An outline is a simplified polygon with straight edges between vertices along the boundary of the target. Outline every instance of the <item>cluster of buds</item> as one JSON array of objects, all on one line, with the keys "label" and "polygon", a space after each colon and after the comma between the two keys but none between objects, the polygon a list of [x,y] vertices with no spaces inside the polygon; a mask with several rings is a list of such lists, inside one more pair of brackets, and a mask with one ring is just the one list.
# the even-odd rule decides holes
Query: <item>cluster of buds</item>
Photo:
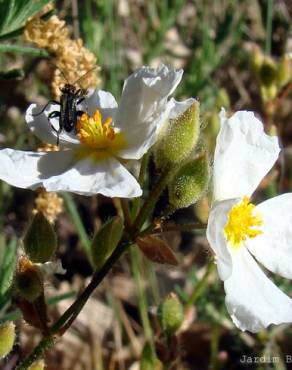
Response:
[{"label": "cluster of buds", "polygon": [[200,125],[199,103],[195,100],[192,105],[187,109],[177,118],[169,122],[155,148],[155,160],[157,167],[163,171],[168,171],[173,175],[168,184],[170,213],[177,209],[187,207],[198,201],[206,191],[209,179],[209,164],[207,152],[198,150],[199,145]]},{"label": "cluster of buds", "polygon": [[259,82],[260,86],[261,96],[264,103],[271,101],[277,97],[281,89],[291,81],[292,75],[292,59],[290,54],[284,54],[278,62],[273,58],[262,53],[259,47],[253,46],[251,54],[251,65],[254,72]]},{"label": "cluster of buds", "polygon": [[[58,68],[54,73],[54,77],[52,83],[52,90],[55,98],[60,97],[60,87],[66,83],[73,83],[82,77],[80,81],[79,86],[84,89],[95,88],[100,82],[96,73],[96,56],[83,45],[83,41],[79,39],[74,40],[70,38],[70,32],[65,22],[61,20],[55,15],[46,20],[42,19],[40,13],[27,22],[24,32],[24,36],[26,40],[35,44],[39,47],[47,50],[56,57],[56,64]],[[65,77],[61,71],[65,71],[66,75],[66,80]],[[93,73],[87,73],[91,71]]]}]

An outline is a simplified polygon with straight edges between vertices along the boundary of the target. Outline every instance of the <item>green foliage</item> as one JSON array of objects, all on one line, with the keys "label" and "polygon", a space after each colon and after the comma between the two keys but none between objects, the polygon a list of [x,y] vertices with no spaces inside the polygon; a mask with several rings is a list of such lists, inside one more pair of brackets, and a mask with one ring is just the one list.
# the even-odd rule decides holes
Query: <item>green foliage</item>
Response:
[{"label": "green foliage", "polygon": [[23,79],[24,75],[24,73],[23,69],[12,69],[8,71],[0,71],[0,80],[14,80]]},{"label": "green foliage", "polygon": [[122,219],[117,216],[112,218],[107,222],[98,230],[93,239],[91,246],[91,253],[92,261],[94,265],[97,269],[101,268],[107,259],[112,253],[118,244],[121,239],[123,232],[124,227]]},{"label": "green foliage", "polygon": [[160,361],[154,356],[153,355],[153,351],[150,344],[148,343],[147,342],[144,346],[141,356],[140,361],[140,370],[162,370],[162,367]]},{"label": "green foliage", "polygon": [[[16,264],[16,260],[17,256],[16,253],[17,243],[16,239],[12,239],[8,244],[1,243],[0,247],[1,251],[0,274],[0,303],[9,289],[11,285]],[[1,303],[0,306],[1,309]]]},{"label": "green foliage", "polygon": [[0,38],[8,38],[9,36],[13,36],[14,33],[22,27],[23,27],[28,18],[32,16],[41,10],[51,0],[0,0]]},{"label": "green foliage", "polygon": [[49,222],[43,214],[39,211],[34,217],[29,227],[23,240],[24,248],[25,251],[33,263],[44,263],[50,260],[55,251],[57,247],[57,237],[55,232],[53,228]]},{"label": "green foliage", "polygon": [[15,326],[13,322],[8,322],[0,326],[0,358],[7,356],[11,351],[13,347],[15,339]]}]

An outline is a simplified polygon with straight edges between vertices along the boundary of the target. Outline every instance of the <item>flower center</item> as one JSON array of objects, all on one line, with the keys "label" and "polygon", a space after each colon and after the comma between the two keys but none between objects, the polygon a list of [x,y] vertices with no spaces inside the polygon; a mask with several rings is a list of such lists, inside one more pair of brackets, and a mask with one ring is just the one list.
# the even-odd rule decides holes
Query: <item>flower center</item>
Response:
[{"label": "flower center", "polygon": [[85,145],[78,152],[79,157],[82,158],[89,155],[93,156],[97,161],[115,155],[119,150],[123,149],[127,146],[122,132],[117,132],[113,126],[112,128],[112,118],[110,117],[106,118],[104,122],[102,122],[102,116],[100,111],[96,110],[92,117],[85,112],[78,121],[76,127],[77,135],[81,143]]},{"label": "flower center", "polygon": [[255,205],[251,203],[249,197],[245,196],[241,202],[233,206],[228,213],[228,220],[224,228],[224,233],[226,238],[231,244],[235,248],[240,246],[242,242],[248,238],[255,238],[257,235],[262,234],[262,231],[255,226],[260,226],[264,223],[260,214],[254,212]]},{"label": "flower center", "polygon": [[91,117],[86,113],[83,114],[77,123],[76,127],[77,131],[77,135],[81,143],[96,149],[104,149],[111,145],[112,141],[114,141],[116,137],[116,134],[112,125],[112,118],[108,117],[102,124],[102,116],[99,110],[96,110],[93,116]]}]

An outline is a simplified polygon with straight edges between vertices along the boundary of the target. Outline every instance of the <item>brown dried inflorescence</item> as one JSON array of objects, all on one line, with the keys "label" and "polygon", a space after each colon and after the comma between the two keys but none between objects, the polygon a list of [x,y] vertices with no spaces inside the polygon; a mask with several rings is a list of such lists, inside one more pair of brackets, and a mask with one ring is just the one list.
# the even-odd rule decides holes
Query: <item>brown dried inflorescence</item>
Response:
[{"label": "brown dried inflorescence", "polygon": [[[79,86],[84,89],[94,88],[98,85],[100,81],[97,76],[97,61],[95,55],[84,46],[81,39],[72,40],[70,37],[70,32],[65,22],[61,20],[55,15],[46,20],[41,19],[39,15],[30,20],[25,26],[24,36],[27,41],[35,43],[38,47],[46,49],[55,55],[58,69],[55,70],[52,85],[53,94],[55,98],[59,98],[61,93],[60,87],[67,83],[73,83],[84,76],[79,82]],[[66,74],[66,78],[63,76],[61,70]]]},{"label": "brown dried inflorescence", "polygon": [[49,222],[54,223],[56,220],[59,214],[63,212],[63,198],[59,197],[57,193],[53,192],[47,192],[45,189],[41,188],[38,190],[38,194],[35,200],[35,206],[34,213],[38,212],[42,212]]}]

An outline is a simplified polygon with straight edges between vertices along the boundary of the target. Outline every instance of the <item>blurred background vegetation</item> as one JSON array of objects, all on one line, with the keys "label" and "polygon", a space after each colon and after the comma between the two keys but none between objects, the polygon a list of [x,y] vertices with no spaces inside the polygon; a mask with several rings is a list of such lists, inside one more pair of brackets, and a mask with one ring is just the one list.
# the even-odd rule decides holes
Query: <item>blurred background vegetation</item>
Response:
[{"label": "blurred background vegetation", "polygon": [[[279,134],[283,149],[279,163],[262,184],[256,195],[258,201],[285,191],[291,191],[292,171],[292,145],[291,64],[289,55],[292,51],[292,3],[288,0],[115,0],[57,0],[52,13],[63,19],[70,28],[72,38],[82,38],[86,47],[96,55],[100,71],[101,87],[111,92],[119,100],[124,79],[134,70],[143,65],[157,66],[162,62],[184,70],[184,77],[176,95],[178,99],[193,96],[201,102],[202,145],[209,147],[211,157],[218,128],[218,113],[223,106],[229,111],[244,109],[254,110],[263,120],[267,131]],[[175,292],[185,307],[186,321],[183,329],[177,333],[177,361],[174,369],[258,369],[288,369],[292,366],[285,362],[285,354],[292,354],[292,329],[288,326],[275,327],[255,335],[239,332],[233,325],[224,305],[224,292],[215,270],[208,265],[210,254],[204,233],[175,231],[165,236],[180,260],[179,267],[173,268],[152,264],[134,249],[117,266],[88,303],[76,322],[55,348],[46,357],[47,369],[70,370],[138,370],[155,369],[144,346],[146,340],[151,349],[159,334],[155,308],[168,293]],[[22,28],[29,17],[42,8],[49,1],[15,1],[23,12],[9,13],[9,0],[0,0],[0,146],[35,150],[40,144],[28,131],[23,117],[26,109],[31,102],[44,103],[51,99],[50,85],[53,75],[53,55],[24,40]],[[47,286],[53,318],[66,308],[79,290],[87,284],[92,271],[86,256],[88,240],[99,225],[117,212],[115,201],[101,197],[90,198],[67,195],[63,196],[65,209],[56,222],[59,244],[58,254],[67,270],[66,275],[54,277]],[[18,320],[18,339],[13,353],[1,363],[2,369],[13,369],[19,357],[29,352],[38,340],[39,334],[20,320],[21,315],[13,302],[10,284],[13,274],[17,253],[21,253],[20,240],[32,216],[35,197],[34,192],[12,188],[1,181],[0,186],[0,321]],[[191,222],[197,219],[206,222],[209,200],[207,196],[194,206],[175,213],[168,222]],[[256,364],[241,364],[242,355],[276,357],[278,361]],[[277,284],[287,293],[292,294],[291,282],[277,278]]]}]

